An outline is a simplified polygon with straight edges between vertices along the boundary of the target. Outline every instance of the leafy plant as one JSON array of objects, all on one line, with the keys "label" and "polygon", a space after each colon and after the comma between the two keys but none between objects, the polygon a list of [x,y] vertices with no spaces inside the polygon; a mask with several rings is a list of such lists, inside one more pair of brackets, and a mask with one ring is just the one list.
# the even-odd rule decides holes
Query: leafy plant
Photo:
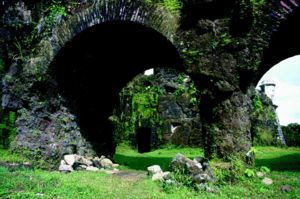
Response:
[{"label": "leafy plant", "polygon": [[260,169],[261,172],[266,173],[270,173],[271,170],[267,167],[265,166],[261,166]]},{"label": "leafy plant", "polygon": [[181,1],[177,0],[163,0],[162,5],[169,11],[174,14],[175,14],[181,9],[183,5]]},{"label": "leafy plant", "polygon": [[[170,178],[173,183],[171,185],[181,186],[185,186],[185,187],[194,189],[195,187],[195,183],[193,181],[192,177],[186,169],[182,167],[177,167],[170,173],[171,178]],[[165,182],[164,187],[164,189],[168,188],[167,184]]]},{"label": "leafy plant", "polygon": [[250,151],[255,154],[257,153],[257,149],[255,147],[251,147]]},{"label": "leafy plant", "polygon": [[67,16],[66,8],[63,6],[62,1],[53,0],[47,11],[46,10],[47,14],[45,18],[46,30],[48,32],[52,31],[51,30],[51,28],[54,24],[57,16],[59,15],[63,16]]},{"label": "leafy plant", "polygon": [[251,169],[250,170],[249,168],[245,170],[245,176],[251,178],[255,176],[255,171]]},{"label": "leafy plant", "polygon": [[183,95],[183,94],[187,95],[190,99],[190,104],[193,106],[197,106],[199,102],[198,99],[198,92],[196,87],[194,83],[192,82],[186,83],[185,84],[184,79],[188,77],[185,74],[181,73],[178,77],[177,81],[180,85],[179,86],[175,91],[173,94],[177,97]]},{"label": "leafy plant", "polygon": [[188,93],[190,97],[190,102],[192,106],[198,106],[199,104],[198,95],[198,91],[194,83],[193,82],[189,84]]},{"label": "leafy plant", "polygon": [[203,53],[196,49],[189,49],[185,48],[181,50],[181,53],[183,58],[185,62],[185,66],[188,68],[198,62],[199,58]]},{"label": "leafy plant", "polygon": [[221,34],[220,39],[221,46],[225,46],[233,42],[233,41],[229,33],[225,32],[226,33]]},{"label": "leafy plant", "polygon": [[181,96],[185,91],[185,87],[182,85],[180,85],[175,91],[173,94],[176,96]]},{"label": "leafy plant", "polygon": [[253,100],[253,104],[254,108],[255,111],[262,112],[263,110],[263,105],[261,100],[259,96],[256,95]]}]

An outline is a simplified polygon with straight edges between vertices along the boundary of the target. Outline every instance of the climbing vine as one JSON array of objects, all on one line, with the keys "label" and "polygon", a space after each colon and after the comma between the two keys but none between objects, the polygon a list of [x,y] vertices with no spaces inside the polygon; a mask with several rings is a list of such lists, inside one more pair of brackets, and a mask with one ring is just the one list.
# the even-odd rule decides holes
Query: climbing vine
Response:
[{"label": "climbing vine", "polygon": [[199,104],[198,96],[198,92],[196,87],[194,83],[192,82],[186,83],[183,81],[187,78],[189,78],[188,76],[182,73],[180,73],[177,79],[178,87],[173,94],[177,97],[184,95],[188,97],[189,97],[190,106],[198,106]]},{"label": "climbing vine", "polygon": [[124,88],[120,93],[120,100],[124,107],[121,113],[115,113],[113,117],[113,121],[115,125],[115,138],[118,143],[125,140],[130,140],[135,137],[136,129],[143,127],[148,127],[154,129],[157,139],[152,147],[156,147],[163,139],[163,130],[165,125],[165,121],[158,112],[157,109],[159,101],[159,97],[164,94],[164,90],[158,85],[152,85],[145,86],[144,83],[152,81],[152,77],[140,76],[133,83],[133,87],[129,86]]},{"label": "climbing vine", "polygon": [[62,3],[62,1],[53,0],[51,4],[47,10],[45,11],[46,13],[44,23],[45,21],[45,31],[47,32],[51,32],[51,28],[52,28],[56,21],[58,16],[67,16],[66,8],[65,7]]},{"label": "climbing vine", "polygon": [[251,115],[252,125],[252,134],[253,144],[256,145],[274,145],[278,144],[276,139],[277,135],[277,128],[276,113],[271,100],[262,94],[256,93],[252,101],[253,110]]}]

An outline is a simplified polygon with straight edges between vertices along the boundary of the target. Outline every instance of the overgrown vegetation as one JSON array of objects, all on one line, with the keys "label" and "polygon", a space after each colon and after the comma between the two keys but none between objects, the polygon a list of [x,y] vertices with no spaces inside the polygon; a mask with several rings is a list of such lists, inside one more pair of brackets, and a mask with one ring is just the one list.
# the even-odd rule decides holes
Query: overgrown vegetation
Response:
[{"label": "overgrown vegetation", "polygon": [[291,123],[286,126],[282,126],[282,128],[284,136],[287,146],[300,146],[300,125],[297,123]]},{"label": "overgrown vegetation", "polygon": [[5,148],[9,148],[11,142],[15,139],[16,135],[16,126],[15,128],[16,113],[12,111],[7,112],[1,109],[0,110],[0,147],[1,145]]},{"label": "overgrown vegetation", "polygon": [[5,149],[2,149],[0,146],[0,163],[6,162],[15,163],[22,163],[28,161],[30,160],[28,159],[23,156],[17,154],[9,150]]},{"label": "overgrown vegetation", "polygon": [[[0,102],[0,149],[1,147],[5,148],[9,148],[10,144],[14,139],[16,135],[16,126],[15,128],[16,113],[13,111],[11,111],[3,110]],[[1,58],[0,60],[0,80],[1,80],[4,74],[5,70],[5,64],[3,60]],[[2,97],[2,91],[0,86],[0,101]]]},{"label": "overgrown vegetation", "polygon": [[253,109],[251,114],[252,126],[252,135],[253,145],[258,146],[264,146],[277,145],[279,144],[279,140],[277,140],[277,127],[276,114],[275,109],[271,100],[265,95],[257,92],[252,100],[252,105]]},{"label": "overgrown vegetation", "polygon": [[[150,128],[152,133],[151,139],[151,148],[157,148],[166,142],[164,136],[166,132],[170,131],[170,124],[167,119],[163,117],[163,113],[160,112],[159,108],[162,96],[175,101],[185,101],[185,106],[186,106],[194,111],[198,111],[198,105],[199,103],[197,90],[194,84],[189,78],[188,76],[180,72],[176,78],[177,72],[173,71],[174,74],[170,75],[176,77],[169,80],[164,79],[164,72],[155,74],[150,76],[140,75],[136,77],[124,87],[120,93],[120,107],[116,108],[113,115],[110,119],[113,121],[115,130],[115,138],[117,143],[121,143],[123,141],[129,141],[133,147],[136,145],[136,135],[137,129],[144,127],[146,128]],[[161,81],[172,81],[173,88],[168,92],[161,83]]]},{"label": "overgrown vegetation", "polygon": [[62,1],[52,0],[52,4],[51,4],[46,12],[47,13],[45,17],[45,31],[50,32],[53,27],[53,26],[56,22],[58,16],[67,16],[66,8],[65,7],[62,3]]},{"label": "overgrown vegetation", "polygon": [[182,7],[183,6],[181,1],[177,0],[163,0],[162,5],[169,11],[174,14],[175,13],[177,13]]},{"label": "overgrown vegetation", "polygon": [[163,7],[167,10],[173,14],[177,14],[180,10],[182,8],[183,4],[180,0],[146,0],[146,3],[151,4],[157,4]]},{"label": "overgrown vegetation", "polygon": [[[131,140],[135,138],[136,129],[143,127],[155,128],[157,140],[154,142],[152,147],[155,148],[162,142],[165,125],[164,121],[160,114],[158,113],[157,108],[160,96],[164,93],[162,89],[159,85],[152,85],[153,78],[148,76],[142,76],[144,75],[138,77],[120,92],[121,110],[116,110],[114,115],[112,118],[115,128],[115,138],[117,142],[121,142],[123,140]],[[144,85],[149,83],[149,85]]]}]

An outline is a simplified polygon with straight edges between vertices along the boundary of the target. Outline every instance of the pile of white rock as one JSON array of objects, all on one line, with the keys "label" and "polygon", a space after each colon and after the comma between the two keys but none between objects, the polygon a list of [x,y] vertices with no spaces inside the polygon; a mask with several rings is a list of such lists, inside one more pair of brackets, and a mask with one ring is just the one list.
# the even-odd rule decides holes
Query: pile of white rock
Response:
[{"label": "pile of white rock", "polygon": [[104,156],[98,157],[85,157],[75,154],[71,154],[67,155],[64,155],[63,160],[62,159],[59,167],[59,171],[64,172],[71,172],[75,170],[85,170],[92,171],[107,170],[105,169],[112,170],[117,170],[116,168],[120,165],[116,164],[115,164],[109,159]]},{"label": "pile of white rock", "polygon": [[154,166],[150,166],[147,168],[149,176],[150,175],[152,175],[152,181],[159,181],[163,182],[170,181],[170,172],[166,171],[168,172],[163,172],[163,171],[159,165],[152,165]]},{"label": "pile of white rock", "polygon": [[186,171],[183,173],[180,174],[182,175],[186,175],[187,177],[191,177],[193,184],[197,187],[203,189],[203,188],[210,192],[212,192],[212,188],[208,187],[206,183],[211,182],[215,179],[212,171],[209,166],[208,160],[204,158],[200,157],[197,157],[192,160],[186,157],[179,153],[173,158],[173,159],[170,165],[170,168],[171,172],[163,172],[159,165],[154,165],[147,168],[148,172],[148,174],[152,175],[152,180],[155,181],[160,181],[167,184],[175,184],[179,185],[181,182],[176,180],[178,180],[179,179],[174,178],[174,174],[178,171]]}]

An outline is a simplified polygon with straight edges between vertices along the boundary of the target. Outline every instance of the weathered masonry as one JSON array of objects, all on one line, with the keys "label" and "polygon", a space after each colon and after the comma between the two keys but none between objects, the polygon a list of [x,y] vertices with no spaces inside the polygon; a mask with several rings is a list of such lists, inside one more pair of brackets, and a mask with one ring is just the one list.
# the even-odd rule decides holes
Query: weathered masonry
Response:
[{"label": "weathered masonry", "polygon": [[133,77],[149,68],[172,68],[186,73],[192,78],[200,92],[200,111],[206,156],[217,155],[225,158],[233,154],[244,154],[251,148],[251,126],[250,113],[252,108],[251,101],[253,87],[264,73],[276,63],[300,52],[300,41],[297,26],[300,16],[298,1],[287,1],[283,4],[278,1],[232,0],[197,0],[172,1],[171,5],[162,0],[150,1],[113,0],[77,1],[75,5],[68,1],[55,3],[42,0],[38,1],[4,1],[1,6],[0,55],[5,64],[5,72],[2,76],[2,107],[7,110],[14,110],[17,114],[16,124],[17,134],[11,148],[44,160],[45,165],[53,166],[63,154],[74,153],[85,155],[97,153],[110,154],[114,153],[113,128],[108,118],[111,114],[119,92]]}]

